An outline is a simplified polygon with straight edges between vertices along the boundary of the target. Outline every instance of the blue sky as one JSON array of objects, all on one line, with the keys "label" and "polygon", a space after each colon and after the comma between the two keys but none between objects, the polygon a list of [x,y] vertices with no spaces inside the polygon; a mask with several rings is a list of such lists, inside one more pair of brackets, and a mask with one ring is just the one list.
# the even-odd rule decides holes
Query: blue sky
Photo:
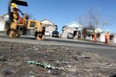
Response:
[{"label": "blue sky", "polygon": [[[47,19],[54,23],[54,24],[58,25],[58,29],[61,33],[62,26],[63,26],[75,20],[78,20],[79,17],[82,16],[87,13],[90,9],[99,9],[102,16],[104,18],[107,20],[108,20],[108,26],[105,26],[101,28],[105,31],[105,30],[108,30],[107,29],[111,31],[109,32],[115,32],[116,34],[116,8],[115,10],[116,4],[116,0],[27,0],[29,6],[27,7],[20,7],[18,6],[22,11],[27,13],[31,15],[32,17],[32,19],[40,20]],[[7,13],[8,1],[10,0],[0,0],[0,16]]]}]

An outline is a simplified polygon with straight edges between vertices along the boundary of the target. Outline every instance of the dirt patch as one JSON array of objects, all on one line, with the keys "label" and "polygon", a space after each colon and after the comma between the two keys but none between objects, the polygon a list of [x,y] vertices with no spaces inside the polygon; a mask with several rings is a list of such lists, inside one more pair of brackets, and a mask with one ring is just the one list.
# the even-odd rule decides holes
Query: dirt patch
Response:
[{"label": "dirt patch", "polygon": [[[79,50],[82,48],[69,47],[65,46],[60,46],[42,45],[35,45],[18,43],[4,42],[0,42],[0,77],[115,77],[116,75],[116,63],[112,60],[99,55],[94,53],[91,53],[84,51]],[[57,69],[50,69],[34,64],[28,64],[27,61],[33,61],[41,63],[46,63],[50,65],[59,68]]]}]

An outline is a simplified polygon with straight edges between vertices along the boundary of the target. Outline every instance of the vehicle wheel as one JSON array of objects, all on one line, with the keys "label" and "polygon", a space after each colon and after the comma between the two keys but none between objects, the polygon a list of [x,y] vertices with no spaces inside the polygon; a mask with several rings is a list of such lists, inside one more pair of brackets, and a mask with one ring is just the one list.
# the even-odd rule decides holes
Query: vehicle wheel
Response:
[{"label": "vehicle wheel", "polygon": [[38,32],[36,32],[35,35],[35,39],[39,40],[43,40],[43,36],[42,33]]},{"label": "vehicle wheel", "polygon": [[10,37],[15,38],[20,36],[19,32],[16,30],[10,29],[10,27],[7,31],[7,35]]}]

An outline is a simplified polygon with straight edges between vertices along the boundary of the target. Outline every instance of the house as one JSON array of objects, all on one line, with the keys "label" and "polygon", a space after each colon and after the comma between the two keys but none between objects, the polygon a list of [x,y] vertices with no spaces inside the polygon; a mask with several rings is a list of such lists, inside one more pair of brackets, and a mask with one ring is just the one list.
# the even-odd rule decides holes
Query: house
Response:
[{"label": "house", "polygon": [[46,19],[45,19],[41,21],[43,27],[44,25],[45,29],[45,35],[49,33],[50,35],[51,36],[52,36],[52,32],[56,30],[57,30],[57,25],[56,25],[50,21]]},{"label": "house", "polygon": [[[82,25],[81,25],[75,21],[72,22],[63,27],[62,32],[63,30],[62,36],[63,38],[67,38],[67,36],[69,33],[73,33],[75,35],[73,36],[77,38],[80,34],[81,35],[82,31]],[[80,37],[81,37],[81,36],[80,36]]]},{"label": "house", "polygon": [[2,16],[1,18],[0,16],[0,31],[4,31],[5,29],[5,21]]},{"label": "house", "polygon": [[[98,34],[97,37],[97,41],[104,42],[105,42],[105,32],[102,32]],[[110,33],[110,42],[112,43],[116,43],[116,33]]]},{"label": "house", "polygon": [[114,34],[112,41],[114,43],[116,43],[116,34]]},{"label": "house", "polygon": [[75,33],[73,32],[77,30],[73,27],[67,27],[63,29],[63,32],[62,36],[63,38],[67,38],[67,35],[70,33]]},{"label": "house", "polygon": [[[97,31],[97,41],[104,42],[105,42],[105,32],[103,32],[103,30],[99,28],[94,29]],[[110,42],[112,43],[116,43],[116,33],[110,33]]]},{"label": "house", "polygon": [[9,17],[8,13],[6,14],[5,14],[2,16],[5,21],[8,21]]},{"label": "house", "polygon": [[111,41],[109,42],[116,43],[116,33],[111,33],[110,35],[110,39]]},{"label": "house", "polygon": [[5,31],[6,29],[6,22],[7,24],[6,20],[7,22],[9,18],[8,14],[4,14],[6,15],[0,16],[0,31]]},{"label": "house", "polygon": [[101,32],[97,34],[97,41],[104,42],[105,42],[105,32]]},{"label": "house", "polygon": [[87,28],[86,33],[88,33],[85,38],[85,39],[92,40],[93,40],[94,32],[98,33],[97,34],[97,40],[103,42],[105,41],[103,35],[104,37],[104,33],[102,29],[100,28],[97,28],[93,29],[88,29]]}]

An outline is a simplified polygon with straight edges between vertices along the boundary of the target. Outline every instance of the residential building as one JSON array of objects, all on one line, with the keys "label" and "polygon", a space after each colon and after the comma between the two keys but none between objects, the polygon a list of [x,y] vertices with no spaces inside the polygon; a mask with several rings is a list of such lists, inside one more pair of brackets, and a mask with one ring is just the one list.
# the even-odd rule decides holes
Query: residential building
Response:
[{"label": "residential building", "polygon": [[42,24],[45,28],[45,35],[47,34],[51,34],[49,35],[52,36],[52,32],[56,30],[57,30],[57,25],[56,25],[50,21],[46,19],[45,19],[41,21]]},{"label": "residential building", "polygon": [[97,34],[97,41],[104,42],[105,42],[105,32],[99,32],[101,33]]},{"label": "residential building", "polygon": [[110,35],[110,39],[112,43],[116,43],[116,33],[111,33]]},{"label": "residential building", "polygon": [[[105,42],[105,32],[102,32],[98,34],[97,37],[97,41],[104,42]],[[116,33],[110,33],[110,42],[112,43],[116,43]]]},{"label": "residential building", "polygon": [[62,36],[63,38],[67,38],[67,35],[70,33],[75,33],[73,32],[77,30],[73,27],[67,27],[63,29],[63,32]]},{"label": "residential building", "polygon": [[6,14],[5,14],[2,16],[5,21],[8,21],[9,17],[8,13]]},{"label": "residential building", "polygon": [[87,29],[86,31],[87,35],[86,35],[85,39],[92,40],[93,40],[94,32],[98,33],[97,34],[97,40],[102,42],[106,41],[104,39],[104,33],[102,29],[100,28],[97,28],[93,29]]},{"label": "residential building", "polygon": [[1,18],[0,16],[0,31],[4,31],[5,29],[5,21],[2,16]]},{"label": "residential building", "polygon": [[[81,25],[75,21],[72,22],[63,27],[62,32],[63,30],[62,34],[62,38],[67,38],[67,36],[69,33],[73,33],[75,38],[76,38],[80,35],[81,35],[82,31],[82,27],[83,29],[82,25]],[[80,36],[80,37],[81,37],[82,36]]]},{"label": "residential building", "polygon": [[9,16],[7,15],[9,14],[4,14],[6,15],[0,16],[0,31],[5,31],[7,26],[6,25],[7,22],[5,21],[8,21]]}]

